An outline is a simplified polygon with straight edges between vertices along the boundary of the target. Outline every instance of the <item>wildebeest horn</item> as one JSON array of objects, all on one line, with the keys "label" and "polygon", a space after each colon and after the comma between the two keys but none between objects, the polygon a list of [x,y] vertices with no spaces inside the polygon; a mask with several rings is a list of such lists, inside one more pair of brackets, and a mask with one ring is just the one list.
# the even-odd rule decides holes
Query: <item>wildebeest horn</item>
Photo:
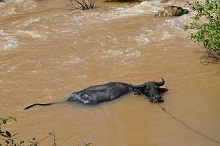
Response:
[{"label": "wildebeest horn", "polygon": [[165,81],[162,77],[162,82],[158,82],[156,83],[160,86],[163,86],[165,83]]}]

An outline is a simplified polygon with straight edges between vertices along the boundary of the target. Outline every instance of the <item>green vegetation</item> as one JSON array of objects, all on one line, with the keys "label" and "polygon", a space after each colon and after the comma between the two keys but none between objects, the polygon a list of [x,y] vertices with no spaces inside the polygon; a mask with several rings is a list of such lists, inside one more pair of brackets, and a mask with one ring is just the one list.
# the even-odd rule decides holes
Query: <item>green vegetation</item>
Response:
[{"label": "green vegetation", "polygon": [[[15,145],[20,146],[24,143],[24,141],[20,141],[19,144],[15,144],[14,138],[15,140],[15,135],[17,135],[17,133],[12,135],[9,131],[2,131],[2,125],[8,124],[6,123],[10,120],[17,122],[16,118],[14,117],[10,117],[6,118],[0,118],[1,122],[0,120],[0,135],[5,138],[2,140],[4,140],[6,144],[6,146],[17,146]],[[0,145],[1,146],[1,143]]]},{"label": "green vegetation", "polygon": [[[35,139],[37,138],[32,138],[32,140],[28,141],[27,145],[23,140],[17,142],[16,140],[15,142],[16,137],[15,137],[18,133],[12,135],[9,131],[2,131],[2,125],[8,124],[7,123],[8,121],[12,121],[17,122],[16,118],[14,117],[9,117],[7,118],[0,118],[0,139],[1,137],[4,142],[2,145],[0,142],[0,146],[26,146],[24,145],[29,146],[39,146],[42,141],[51,136],[53,136],[53,144],[51,145],[56,146],[57,146],[56,141],[58,138],[57,139],[53,133],[48,133],[50,134],[46,137],[40,140]],[[84,146],[91,146],[91,143],[85,143],[84,141],[82,145],[82,141],[83,140],[79,139],[78,144],[77,146],[83,145]]]},{"label": "green vegetation", "polygon": [[14,117],[11,117],[7,118],[0,118],[1,122],[0,120],[0,135],[9,139],[13,138],[15,135],[18,135],[16,134],[12,135],[9,131],[4,131],[6,132],[2,131],[2,125],[6,124],[8,122],[6,121],[12,120],[16,122],[17,122],[16,118]]},{"label": "green vegetation", "polygon": [[201,3],[197,1],[192,5],[192,9],[197,13],[195,16],[191,17],[193,21],[189,23],[189,24],[185,26],[185,30],[191,29],[196,31],[195,33],[191,33],[191,39],[200,44],[205,48],[209,51],[208,52],[209,56],[219,60],[220,56],[220,0],[206,0],[204,4],[201,4]]}]

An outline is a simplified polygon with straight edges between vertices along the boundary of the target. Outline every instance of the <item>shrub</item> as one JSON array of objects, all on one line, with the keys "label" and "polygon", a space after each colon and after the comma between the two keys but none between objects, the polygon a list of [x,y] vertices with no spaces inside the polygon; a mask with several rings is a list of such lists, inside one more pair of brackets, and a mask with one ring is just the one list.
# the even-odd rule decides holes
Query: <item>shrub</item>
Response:
[{"label": "shrub", "polygon": [[[17,133],[12,135],[9,131],[2,131],[2,125],[7,124],[8,121],[11,120],[17,122],[16,118],[14,117],[10,117],[6,118],[0,118],[0,135],[5,138],[2,140],[5,140],[6,146],[17,146],[15,145],[20,146],[24,143],[24,141],[20,141],[19,145],[18,143],[17,145],[16,142],[14,140],[15,135],[17,135]],[[1,146],[1,143],[0,145]]]},{"label": "shrub", "polygon": [[[9,117],[7,118],[0,118],[0,139],[1,137],[5,138],[3,139],[5,143],[3,144],[6,146],[26,146],[24,145],[31,146],[39,146],[42,141],[51,136],[53,136],[53,144],[51,145],[56,146],[57,146],[56,141],[59,138],[55,138],[57,137],[52,133],[48,133],[50,134],[44,138],[40,140],[35,139],[37,138],[32,138],[30,141],[29,140],[27,145],[23,140],[18,142],[14,140],[17,138],[15,137],[18,133],[12,135],[9,131],[2,131],[2,125],[8,124],[6,123],[10,120],[17,122],[16,118],[14,117]],[[91,143],[87,143],[83,142],[83,144],[80,138],[79,141],[78,146],[91,146]],[[3,146],[1,143],[0,146]]]},{"label": "shrub", "polygon": [[70,3],[66,5],[70,7],[73,9],[78,9],[85,10],[92,9],[96,7],[96,0],[68,0],[69,2]]},{"label": "shrub", "polygon": [[200,44],[205,48],[208,50],[209,55],[215,56],[213,57],[217,59],[218,59],[220,54],[220,0],[206,0],[204,4],[201,4],[201,3],[197,1],[193,4],[192,8],[196,13],[196,15],[192,17],[191,17],[193,21],[189,23],[189,24],[185,26],[185,30],[190,29],[196,30],[196,32],[195,33],[191,33],[191,39]]},{"label": "shrub", "polygon": [[11,138],[15,135],[18,135],[16,134],[12,135],[9,131],[4,131],[6,132],[2,131],[2,125],[6,124],[8,122],[6,121],[12,120],[16,122],[17,122],[16,118],[14,117],[9,117],[7,118],[0,118],[0,135],[4,137]]}]

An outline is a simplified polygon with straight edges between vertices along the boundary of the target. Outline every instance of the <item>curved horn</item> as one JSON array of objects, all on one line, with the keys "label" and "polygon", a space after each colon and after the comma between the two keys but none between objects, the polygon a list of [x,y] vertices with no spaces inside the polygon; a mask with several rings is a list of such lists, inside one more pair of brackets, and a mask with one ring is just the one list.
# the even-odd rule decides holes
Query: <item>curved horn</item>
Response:
[{"label": "curved horn", "polygon": [[156,83],[160,86],[163,86],[165,83],[165,81],[162,77],[162,82],[158,82]]}]

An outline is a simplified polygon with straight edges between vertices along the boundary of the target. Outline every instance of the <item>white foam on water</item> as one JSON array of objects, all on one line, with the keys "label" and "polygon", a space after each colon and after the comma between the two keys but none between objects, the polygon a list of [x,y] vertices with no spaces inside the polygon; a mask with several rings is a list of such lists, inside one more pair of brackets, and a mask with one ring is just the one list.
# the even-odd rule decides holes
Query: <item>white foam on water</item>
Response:
[{"label": "white foam on water", "polygon": [[1,16],[5,16],[13,14],[16,14],[16,8],[12,7],[7,7],[6,5],[8,4],[4,3],[0,3],[1,15]]},{"label": "white foam on water", "polygon": [[159,2],[159,1],[144,1],[132,7],[122,8],[116,8],[114,12],[113,12],[115,16],[115,18],[118,18],[128,16],[133,16],[146,13],[149,14],[155,13],[156,12],[160,9]]},{"label": "white foam on water", "polygon": [[[67,33],[72,32],[73,34],[86,29],[89,28],[93,27],[95,25],[102,25],[112,20],[141,15],[145,14],[148,15],[154,16],[156,12],[160,10],[164,5],[159,0],[155,0],[153,1],[144,1],[140,3],[133,6],[121,7],[111,7],[107,10],[102,12],[102,13],[95,11],[81,11],[75,14],[77,14],[78,15],[74,15],[70,21],[71,22],[67,22],[67,26],[71,23],[72,27],[73,25],[76,31],[71,31],[71,29],[66,29],[60,32],[65,33]],[[171,20],[167,19],[164,24],[165,26],[169,25],[171,27],[173,26],[178,30],[182,29],[182,25],[178,26],[176,26],[176,22],[181,23],[178,19],[182,19],[179,17],[174,17],[175,20]],[[137,36],[137,38],[135,38],[138,42],[147,43],[151,41],[149,37],[143,36]],[[184,18],[186,17],[181,17]]]},{"label": "white foam on water", "polygon": [[[153,1],[144,1],[140,3],[133,6],[121,7],[112,7],[108,10],[101,13],[96,11],[85,12],[81,12],[80,16],[74,16],[72,20],[73,25],[78,26],[86,27],[87,24],[89,25],[96,24],[102,24],[115,19],[120,19],[120,18],[136,16],[142,14],[148,14],[153,16],[163,7],[167,5],[172,5],[173,2],[174,4],[174,0],[172,0],[166,3],[161,3],[161,1],[159,0],[155,0]],[[180,24],[188,19],[189,15],[187,13],[187,16],[176,17],[171,20],[167,19],[164,25],[168,26],[173,27],[177,30],[181,30],[183,25],[178,25]],[[140,38],[136,38],[136,40],[145,43],[146,43],[151,40],[150,39],[146,37],[144,38],[141,36],[138,37]],[[81,23],[82,21],[87,22],[87,23]]]},{"label": "white foam on water", "polygon": [[13,72],[17,67],[16,66],[12,66],[6,71],[9,72]]},{"label": "white foam on water", "polygon": [[114,57],[125,54],[121,51],[119,50],[108,50],[106,53],[106,55],[102,55],[101,58],[105,58]]},{"label": "white foam on water", "polygon": [[0,39],[1,37],[0,44],[0,51],[1,49],[6,50],[11,49],[17,47],[19,44],[16,38],[13,37],[7,34],[2,30],[0,30]]},{"label": "white foam on water", "polygon": [[164,31],[162,36],[161,39],[162,40],[170,39],[170,38],[174,36],[174,35],[169,34],[169,32],[168,31]]},{"label": "white foam on water", "polygon": [[1,16],[5,16],[12,15],[17,13],[17,11],[23,11],[32,9],[37,7],[34,1],[30,0],[3,0],[6,2],[0,3],[1,15]]},{"label": "white foam on water", "polygon": [[83,74],[76,77],[79,78],[87,78],[89,76],[85,74]]},{"label": "white foam on water", "polygon": [[[58,63],[62,66],[68,66],[74,64],[84,64],[85,66],[86,62],[84,59],[83,59],[79,57],[71,56],[69,56],[67,61],[59,62]],[[68,69],[68,67],[65,68]]]},{"label": "white foam on water", "polygon": [[17,38],[17,37],[21,37],[25,36],[26,37],[30,37],[34,39],[41,39],[45,40],[47,39],[47,35],[45,34],[46,33],[42,34],[37,31],[25,30],[15,30],[17,31],[10,30],[6,32],[7,31],[1,30],[0,31],[0,51],[1,49],[3,50],[12,49],[16,48],[20,44],[22,44],[22,42],[19,42]]},{"label": "white foam on water", "polygon": [[[79,23],[82,21],[87,21],[90,23],[95,23],[98,21],[107,21],[111,20],[118,19],[131,16],[136,16],[140,14],[151,14],[159,10],[161,8],[158,6],[159,2],[158,1],[154,1],[148,2],[149,1],[145,1],[141,3],[131,7],[132,6],[122,7],[111,7],[111,10],[109,11],[101,12],[103,13],[97,12],[81,12],[81,15],[79,16],[74,16],[72,20]],[[78,23],[77,25],[79,25]]]},{"label": "white foam on water", "polygon": [[34,71],[30,71],[30,74],[36,74],[40,71],[36,70],[32,70]]},{"label": "white foam on water", "polygon": [[104,53],[104,55],[99,56],[103,59],[107,59],[110,58],[115,59],[119,59],[121,63],[122,62],[123,62],[131,58],[138,57],[142,54],[140,52],[135,50],[131,48],[128,48],[128,49],[121,51],[123,50],[109,50]]},{"label": "white foam on water", "polygon": [[157,12],[160,8],[160,2],[155,0],[156,1],[144,1],[142,2],[138,5],[137,5],[130,9],[133,9],[133,12],[148,13],[153,13]]},{"label": "white foam on water", "polygon": [[7,36],[3,39],[5,40],[2,44],[4,50],[16,47],[18,46],[18,43],[16,39],[11,36]]},{"label": "white foam on water", "polygon": [[6,2],[18,2],[16,3],[25,2],[32,2],[32,0],[3,0]]},{"label": "white foam on water", "polygon": [[79,57],[76,57],[72,59],[71,62],[72,63],[84,63],[85,61],[85,60]]},{"label": "white foam on water", "polygon": [[37,18],[30,18],[30,19],[25,21],[23,25],[24,26],[29,26],[27,25],[31,24],[35,22],[37,22],[41,19],[39,17]]},{"label": "white foam on water", "polygon": [[150,42],[150,40],[144,35],[146,34],[142,34],[138,36],[137,35],[136,40],[137,42],[142,44],[143,45],[144,45]]},{"label": "white foam on water", "polygon": [[38,31],[34,31],[24,30],[18,30],[17,33],[19,35],[25,35],[29,36],[33,38],[40,38],[46,40],[47,36],[45,35],[40,34]]},{"label": "white foam on water", "polygon": [[126,56],[128,58],[140,57],[141,55],[140,51],[138,51],[136,50],[135,52],[133,48],[129,48],[124,51],[127,53]]},{"label": "white foam on water", "polygon": [[20,1],[22,0],[3,0],[6,2],[15,2]]},{"label": "white foam on water", "polygon": [[80,15],[79,16],[75,16],[72,18],[73,20],[78,22],[82,20],[84,16]]}]

